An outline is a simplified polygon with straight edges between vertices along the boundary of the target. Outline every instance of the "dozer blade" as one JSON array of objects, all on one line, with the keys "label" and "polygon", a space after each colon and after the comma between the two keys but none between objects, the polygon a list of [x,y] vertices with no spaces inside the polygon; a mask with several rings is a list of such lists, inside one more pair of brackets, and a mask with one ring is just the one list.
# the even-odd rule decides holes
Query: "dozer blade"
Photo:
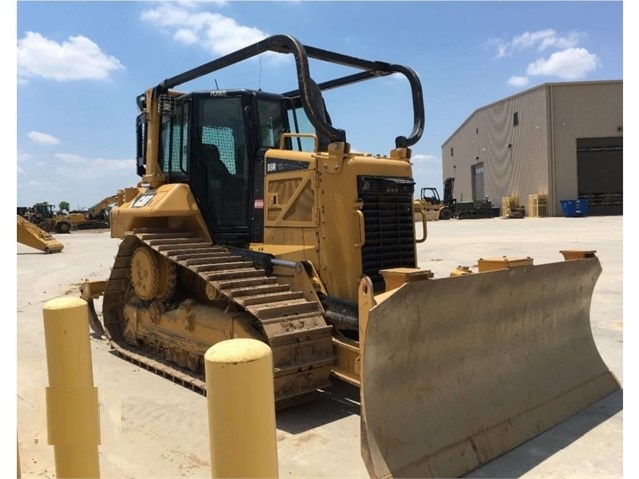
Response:
[{"label": "dozer blade", "polygon": [[619,389],[619,382],[600,357],[590,327],[590,305],[594,287],[601,272],[599,260],[595,257],[556,263],[409,283],[404,284],[370,310],[365,336],[361,393],[362,455],[371,477],[459,477],[541,433]]}]

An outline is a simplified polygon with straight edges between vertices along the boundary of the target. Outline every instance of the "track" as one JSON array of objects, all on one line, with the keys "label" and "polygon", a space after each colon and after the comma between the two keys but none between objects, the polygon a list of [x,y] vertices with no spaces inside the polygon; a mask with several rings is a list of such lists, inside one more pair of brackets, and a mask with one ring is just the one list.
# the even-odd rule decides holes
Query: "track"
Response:
[{"label": "track", "polygon": [[[286,284],[279,283],[275,277],[266,276],[265,272],[222,246],[213,245],[208,241],[189,232],[164,229],[140,229],[127,236],[121,243],[104,293],[103,304],[103,320],[110,343],[119,355],[186,386],[205,394],[205,384],[202,365],[202,338],[197,336],[197,327],[186,345],[183,340],[164,337],[166,347],[173,350],[180,348],[183,357],[194,357],[193,345],[200,344],[198,357],[187,367],[181,367],[158,354],[157,345],[150,345],[151,341],[131,339],[131,331],[125,311],[127,304],[135,303],[137,310],[152,311],[154,301],[144,301],[134,296],[131,281],[131,260],[135,250],[144,245],[161,255],[178,274],[171,275],[170,281],[183,277],[186,269],[197,278],[197,290],[218,291],[217,311],[232,312],[245,316],[273,352],[275,400],[279,407],[299,402],[320,388],[328,386],[334,358],[332,345],[331,326],[325,322],[320,305],[304,298],[301,292],[294,291]],[[168,299],[164,302],[168,311],[178,307]],[[159,329],[150,335],[158,339],[163,337]]]}]

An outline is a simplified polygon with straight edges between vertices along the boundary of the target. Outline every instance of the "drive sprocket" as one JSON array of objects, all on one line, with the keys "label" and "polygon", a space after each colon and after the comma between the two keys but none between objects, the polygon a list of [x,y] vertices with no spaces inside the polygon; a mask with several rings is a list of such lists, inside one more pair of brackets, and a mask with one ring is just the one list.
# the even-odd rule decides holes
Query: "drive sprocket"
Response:
[{"label": "drive sprocket", "polygon": [[155,300],[162,302],[169,301],[175,292],[176,278],[176,265],[160,255],[147,246],[143,245],[136,248],[132,255],[130,270],[130,275],[131,283],[136,294],[141,299],[147,301]]}]

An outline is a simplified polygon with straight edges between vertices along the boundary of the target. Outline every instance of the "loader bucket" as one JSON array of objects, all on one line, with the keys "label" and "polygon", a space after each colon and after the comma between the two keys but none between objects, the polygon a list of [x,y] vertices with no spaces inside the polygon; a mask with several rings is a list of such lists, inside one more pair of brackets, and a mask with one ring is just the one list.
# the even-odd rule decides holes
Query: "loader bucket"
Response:
[{"label": "loader bucket", "polygon": [[590,258],[407,283],[395,290],[370,310],[363,349],[363,367],[361,391],[362,455],[371,477],[459,477],[541,433],[619,389],[619,382],[600,357],[590,327],[590,304],[595,284],[601,272],[599,259]]}]

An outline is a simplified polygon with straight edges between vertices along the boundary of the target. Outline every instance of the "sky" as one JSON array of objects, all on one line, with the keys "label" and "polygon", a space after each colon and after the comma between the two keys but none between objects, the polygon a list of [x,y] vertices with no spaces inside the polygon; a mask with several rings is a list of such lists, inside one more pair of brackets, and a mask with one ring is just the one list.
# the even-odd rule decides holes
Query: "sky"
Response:
[{"label": "sky", "polygon": [[[476,109],[522,91],[549,82],[623,79],[623,4],[619,1],[591,2],[443,2],[299,1],[255,2],[242,1],[48,2],[19,1],[16,8],[17,170],[17,205],[26,207],[38,202],[68,202],[72,209],[87,208],[139,180],[135,168],[135,96],[168,78],[274,34],[290,34],[302,43],[358,57],[409,66],[420,76],[424,93],[426,121],[423,137],[412,149],[416,192],[423,186],[436,186],[442,193],[441,145]],[[404,78],[385,77],[324,93],[327,106],[335,127],[344,129],[354,151],[388,155],[397,136],[410,134],[413,120],[408,83]],[[296,87],[295,70],[289,55],[265,54],[179,87],[182,91],[221,88],[250,88],[281,93]],[[310,61],[311,76],[319,82],[354,70],[329,68],[324,62]]]}]

